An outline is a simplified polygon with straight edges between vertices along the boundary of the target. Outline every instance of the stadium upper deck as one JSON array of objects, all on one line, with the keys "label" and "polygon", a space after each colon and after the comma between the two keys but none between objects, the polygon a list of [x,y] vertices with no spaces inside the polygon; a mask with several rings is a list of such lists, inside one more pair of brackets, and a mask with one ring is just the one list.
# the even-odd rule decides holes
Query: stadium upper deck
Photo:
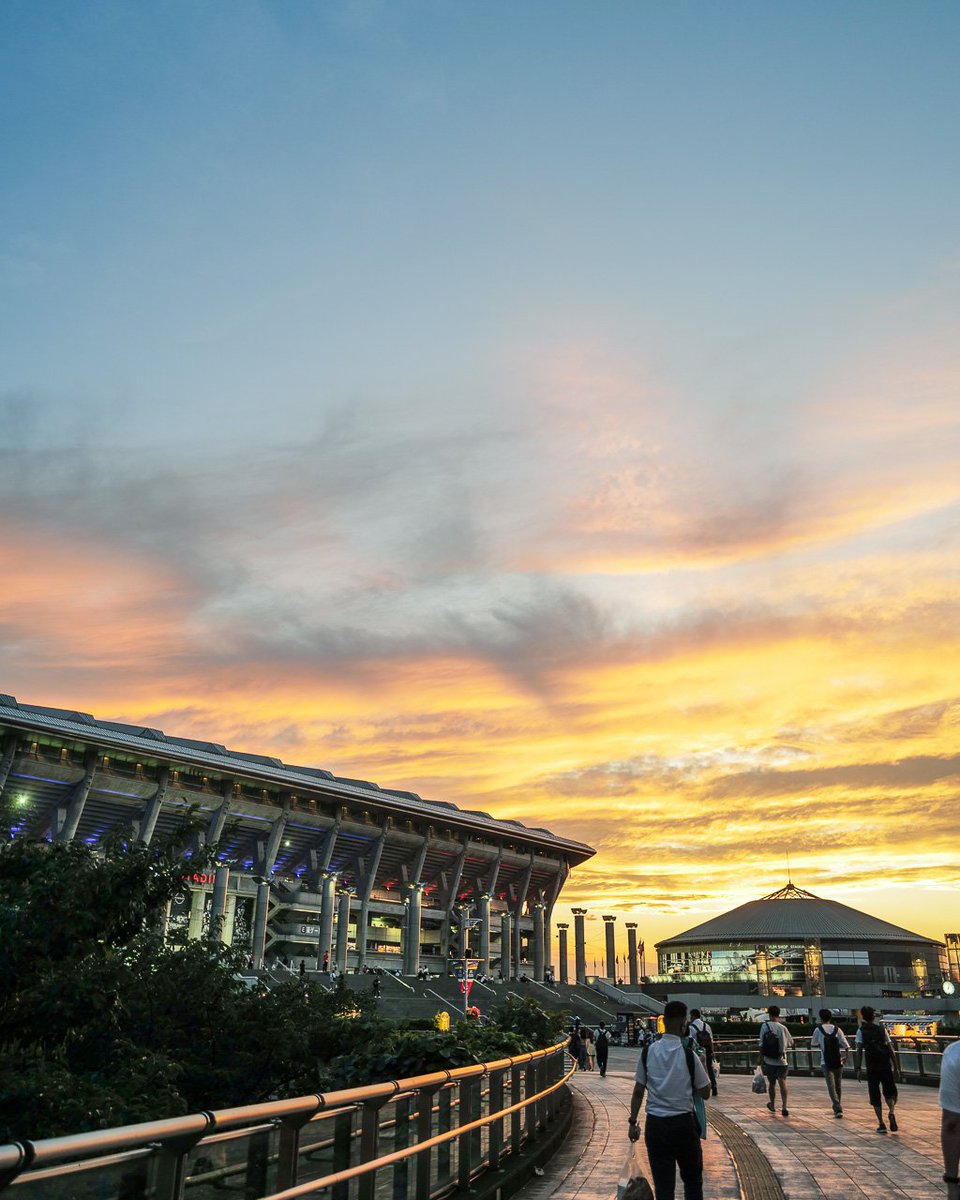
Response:
[{"label": "stadium upper deck", "polygon": [[[14,835],[95,843],[112,831],[128,832],[146,842],[174,831],[191,811],[203,821],[196,842],[218,846],[216,874],[192,876],[188,894],[173,904],[168,920],[196,937],[214,928],[226,942],[249,948],[253,960],[280,953],[343,966],[387,965],[414,974],[422,961],[436,969],[466,945],[492,971],[544,978],[550,962],[550,915],[570,869],[593,855],[590,847],[539,829],[360,780],[340,778],[323,769],[285,764],[274,757],[232,751],[219,744],[169,736],[153,728],[96,720],[89,714],[24,704],[0,694],[0,796],[9,802]],[[460,929],[469,914],[470,932]]]}]

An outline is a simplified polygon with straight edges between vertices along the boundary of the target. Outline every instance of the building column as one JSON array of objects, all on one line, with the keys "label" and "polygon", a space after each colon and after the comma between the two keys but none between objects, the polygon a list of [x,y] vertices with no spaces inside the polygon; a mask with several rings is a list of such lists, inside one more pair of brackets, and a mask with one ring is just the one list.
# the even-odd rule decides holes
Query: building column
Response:
[{"label": "building column", "polygon": [[410,886],[406,904],[407,911],[403,947],[403,973],[409,977],[417,974],[420,964],[422,893],[422,884],[415,883]]},{"label": "building column", "polygon": [[542,902],[537,902],[534,906],[533,913],[534,955],[534,980],[542,983],[544,979],[545,965],[545,929],[544,925],[545,907]]},{"label": "building column", "polygon": [[364,860],[364,881],[356,935],[357,951],[356,966],[358,971],[362,971],[366,964],[368,928],[369,924],[369,906],[386,838],[386,829],[380,832],[376,841]]},{"label": "building column", "polygon": [[318,940],[317,959],[317,970],[323,970],[325,957],[327,964],[326,969],[329,970],[331,963],[331,956],[335,900],[336,874],[329,872],[324,872],[321,878],[321,888],[320,932]]},{"label": "building column", "polygon": [[63,842],[70,842],[76,834],[94,778],[99,760],[99,756],[91,752],[87,757],[84,777],[73,789],[67,805],[63,823],[59,831],[57,840]]},{"label": "building column", "polygon": [[212,941],[225,941],[223,935],[227,893],[230,879],[230,870],[228,866],[221,865],[216,868],[208,932],[208,938]]},{"label": "building column", "polygon": [[482,971],[490,973],[490,936],[491,932],[490,925],[490,913],[491,897],[487,892],[479,897],[480,933],[479,956],[482,963]]},{"label": "building column", "polygon": [[153,797],[146,803],[143,815],[139,823],[138,840],[149,846],[152,840],[167,790],[170,772],[168,767],[165,765],[160,768],[157,787]]},{"label": "building column", "polygon": [[639,981],[637,922],[627,922],[626,926],[628,938],[628,975],[629,983],[634,986],[638,985]]},{"label": "building column", "polygon": [[3,754],[0,760],[0,799],[3,794],[19,744],[19,736],[15,733],[10,733],[5,740]]},{"label": "building column", "polygon": [[263,969],[269,908],[270,890],[270,884],[262,880],[258,885],[254,909],[251,951],[252,965],[255,970]]},{"label": "building column", "polygon": [[339,894],[336,927],[336,939],[335,960],[338,971],[344,973],[346,969],[348,944],[348,935],[351,901],[353,894],[353,889],[345,888]]},{"label": "building column", "polygon": [[232,945],[234,928],[237,897],[236,893],[228,893],[226,899],[221,936],[222,940],[225,945]]},{"label": "building column", "polygon": [[585,936],[584,919],[587,912],[586,908],[571,908],[574,918],[575,956],[576,984],[584,984],[586,980]]},{"label": "building column", "polygon": [[602,918],[605,925],[606,975],[611,983],[617,983],[616,966],[615,925],[616,917],[612,915],[604,915]]},{"label": "building column", "polygon": [[202,934],[202,927],[206,904],[206,893],[200,888],[195,888],[190,891],[191,902],[188,923],[188,939],[195,939],[200,938]]},{"label": "building column", "polygon": [[512,978],[511,966],[512,956],[512,935],[511,931],[512,919],[509,910],[504,910],[501,914],[501,960],[500,971],[505,982]]},{"label": "building column", "polygon": [[521,918],[519,910],[513,914],[511,930],[512,930],[511,952],[512,968],[512,978],[519,979],[521,975],[521,955],[522,933],[520,923]]},{"label": "building column", "polygon": [[564,985],[568,984],[568,923],[557,923],[559,942],[559,982]]}]

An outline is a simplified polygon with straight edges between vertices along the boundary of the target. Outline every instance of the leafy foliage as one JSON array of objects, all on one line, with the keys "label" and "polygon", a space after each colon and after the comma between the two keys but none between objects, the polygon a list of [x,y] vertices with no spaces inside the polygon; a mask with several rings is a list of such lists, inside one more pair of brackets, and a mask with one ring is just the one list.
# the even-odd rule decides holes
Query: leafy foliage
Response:
[{"label": "leafy foliage", "polygon": [[252,990],[240,977],[241,955],[213,940],[191,940],[179,945],[165,944],[158,931],[162,906],[177,893],[185,863],[173,842],[152,847],[115,841],[97,852],[82,843],[63,843],[0,841],[0,957],[6,972],[0,997],[0,1142],[56,1135],[420,1074],[520,1053],[558,1040],[557,1022],[530,1000],[509,1000],[493,1009],[494,1026],[462,1021],[447,1033],[392,1024],[378,1017],[372,995],[339,989],[329,992],[295,979],[280,988]]}]

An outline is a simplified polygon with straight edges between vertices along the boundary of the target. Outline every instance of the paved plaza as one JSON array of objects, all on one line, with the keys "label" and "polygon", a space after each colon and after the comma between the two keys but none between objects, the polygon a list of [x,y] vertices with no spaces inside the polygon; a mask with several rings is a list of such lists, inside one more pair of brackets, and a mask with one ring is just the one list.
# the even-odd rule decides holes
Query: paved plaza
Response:
[{"label": "paved plaza", "polygon": [[[790,1080],[789,1118],[770,1114],[765,1106],[766,1098],[752,1095],[749,1075],[720,1076],[720,1096],[707,1102],[711,1125],[705,1144],[705,1197],[709,1200],[776,1200],[781,1195],[788,1200],[940,1200],[945,1193],[939,1147],[940,1114],[935,1088],[901,1085],[898,1109],[899,1133],[877,1134],[875,1116],[867,1101],[865,1083],[844,1080],[844,1120],[834,1118],[822,1079],[796,1077]],[[637,1051],[614,1048],[605,1080],[595,1073],[577,1073],[572,1079],[575,1102],[574,1122],[569,1138],[539,1178],[521,1192],[524,1200],[615,1200],[617,1180],[628,1149],[627,1118]],[[682,1186],[678,1179],[677,1197],[682,1197]]]}]

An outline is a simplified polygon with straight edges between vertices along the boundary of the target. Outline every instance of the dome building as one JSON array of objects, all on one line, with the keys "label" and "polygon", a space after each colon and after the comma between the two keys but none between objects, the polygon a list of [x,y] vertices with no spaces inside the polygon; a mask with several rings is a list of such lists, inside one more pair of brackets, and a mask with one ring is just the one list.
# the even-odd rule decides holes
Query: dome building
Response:
[{"label": "dome building", "polygon": [[746,1003],[758,1005],[748,997],[834,997],[836,1007],[889,998],[897,1008],[903,998],[939,995],[943,983],[950,975],[946,945],[843,904],[814,895],[789,883],[783,888],[696,926],[657,944],[658,973],[648,990],[672,996],[697,994],[704,1005]]}]

